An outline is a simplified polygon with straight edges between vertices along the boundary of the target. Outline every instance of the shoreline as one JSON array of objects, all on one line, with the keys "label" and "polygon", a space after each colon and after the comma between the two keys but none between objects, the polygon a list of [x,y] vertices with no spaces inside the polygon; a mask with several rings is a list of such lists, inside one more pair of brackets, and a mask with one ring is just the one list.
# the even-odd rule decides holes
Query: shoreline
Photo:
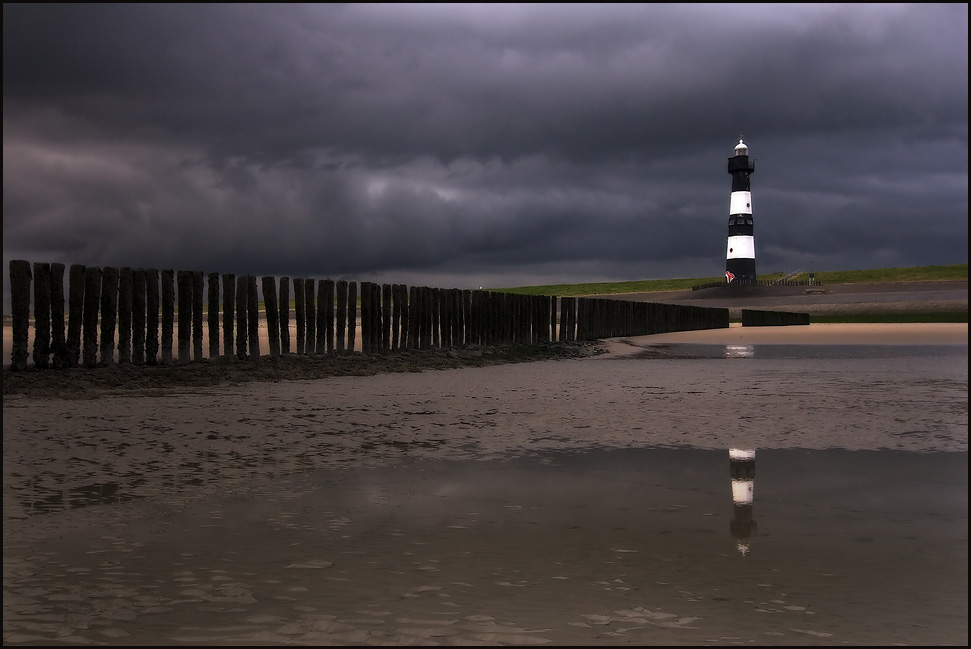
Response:
[{"label": "shoreline", "polygon": [[240,359],[230,356],[153,366],[128,364],[60,369],[38,369],[29,365],[25,371],[10,371],[9,359],[3,365],[3,399],[21,396],[45,399],[89,399],[108,394],[137,394],[220,386],[238,386],[250,383],[310,381],[338,377],[409,373],[462,368],[477,368],[530,362],[634,355],[648,349],[672,345],[722,345],[727,346],[782,345],[937,345],[966,346],[968,342],[968,323],[822,324],[758,327],[743,327],[737,323],[727,328],[678,332],[587,341],[560,342],[518,346],[472,346],[403,351],[391,354],[307,355],[285,354],[278,357],[262,356],[256,359]]},{"label": "shoreline", "polygon": [[938,344],[955,345],[968,343],[968,323],[818,323],[807,325],[756,327],[746,327],[733,323],[729,328],[665,333],[653,335],[611,339],[605,342],[612,354],[634,353],[645,346],[664,344],[762,345],[766,344],[845,345],[931,345]]}]

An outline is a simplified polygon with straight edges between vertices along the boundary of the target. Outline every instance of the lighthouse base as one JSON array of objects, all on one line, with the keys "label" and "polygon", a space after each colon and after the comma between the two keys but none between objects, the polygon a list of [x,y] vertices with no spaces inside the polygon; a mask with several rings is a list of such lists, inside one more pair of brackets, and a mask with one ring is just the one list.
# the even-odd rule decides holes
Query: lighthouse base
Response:
[{"label": "lighthouse base", "polygon": [[749,258],[733,258],[727,260],[726,269],[726,277],[732,278],[728,281],[752,282],[756,281],[756,268],[755,259]]}]

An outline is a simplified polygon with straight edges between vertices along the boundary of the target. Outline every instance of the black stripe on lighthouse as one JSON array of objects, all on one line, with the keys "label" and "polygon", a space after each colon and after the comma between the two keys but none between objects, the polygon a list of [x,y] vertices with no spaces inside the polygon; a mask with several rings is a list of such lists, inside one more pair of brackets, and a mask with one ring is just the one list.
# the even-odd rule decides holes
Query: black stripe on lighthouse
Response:
[{"label": "black stripe on lighthouse", "polygon": [[754,171],[754,163],[749,160],[747,145],[740,139],[735,149],[735,155],[728,160],[728,171],[732,176],[732,192],[731,196],[726,261],[726,278],[729,283],[735,280],[756,281],[754,226],[751,204],[750,176]]}]

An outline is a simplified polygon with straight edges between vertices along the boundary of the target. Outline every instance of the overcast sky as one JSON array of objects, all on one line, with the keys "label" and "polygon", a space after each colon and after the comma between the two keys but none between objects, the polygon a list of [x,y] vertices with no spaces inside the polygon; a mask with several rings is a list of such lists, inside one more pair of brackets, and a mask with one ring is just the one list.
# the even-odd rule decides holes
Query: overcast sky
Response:
[{"label": "overcast sky", "polygon": [[857,269],[968,262],[968,4],[816,4],[312,5],[63,5],[3,4],[3,256],[5,296],[9,260],[371,281],[465,288],[644,279],[717,277],[724,273],[731,181],[726,164],[741,133],[756,164],[752,187],[758,272]]}]

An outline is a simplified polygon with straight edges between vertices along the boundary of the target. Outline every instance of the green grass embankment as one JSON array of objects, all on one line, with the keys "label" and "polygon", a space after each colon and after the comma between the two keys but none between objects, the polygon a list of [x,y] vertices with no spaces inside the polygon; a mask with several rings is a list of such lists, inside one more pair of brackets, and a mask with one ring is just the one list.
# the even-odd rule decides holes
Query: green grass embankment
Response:
[{"label": "green grass embankment", "polygon": [[[715,277],[570,284],[526,286],[488,289],[492,291],[519,294],[571,297],[650,292],[689,290],[693,287],[725,279],[720,277]],[[931,266],[841,271],[825,271],[813,273],[815,281],[822,284],[881,283],[938,281],[968,281],[968,264]],[[784,277],[794,281],[808,281],[810,272],[801,272],[796,274],[774,273],[757,276],[759,280],[776,281]]]}]

